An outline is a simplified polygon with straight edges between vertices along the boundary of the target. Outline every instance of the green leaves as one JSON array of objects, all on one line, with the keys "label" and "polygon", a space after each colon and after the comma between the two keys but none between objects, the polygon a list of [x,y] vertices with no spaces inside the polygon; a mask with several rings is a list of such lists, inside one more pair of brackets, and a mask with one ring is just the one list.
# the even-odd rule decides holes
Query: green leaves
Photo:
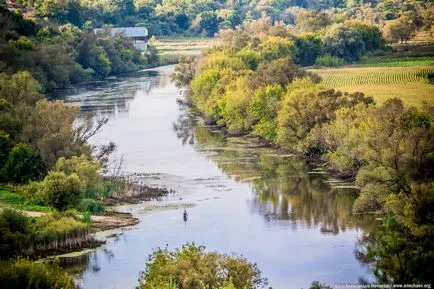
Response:
[{"label": "green leaves", "polygon": [[260,271],[255,264],[250,263],[242,257],[222,254],[215,252],[206,252],[204,246],[198,246],[193,243],[187,243],[180,248],[170,252],[167,248],[162,249],[158,248],[150,255],[146,263],[146,267],[144,271],[140,273],[139,285],[138,288],[143,289],[168,288],[181,289],[200,289],[211,288],[215,289],[248,288],[250,289],[263,288],[267,283],[266,279],[262,278]]},{"label": "green leaves", "polygon": [[1,170],[1,174],[5,180],[9,181],[13,183],[21,184],[25,183],[29,181],[36,180],[40,179],[45,173],[45,166],[41,159],[39,153],[29,145],[20,143],[20,144],[15,145],[9,153],[8,158],[6,162]]}]

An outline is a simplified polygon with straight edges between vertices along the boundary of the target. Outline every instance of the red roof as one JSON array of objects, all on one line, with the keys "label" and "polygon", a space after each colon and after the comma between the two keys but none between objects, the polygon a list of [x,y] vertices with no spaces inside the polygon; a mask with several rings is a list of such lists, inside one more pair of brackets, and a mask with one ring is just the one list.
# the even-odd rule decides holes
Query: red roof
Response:
[{"label": "red roof", "polygon": [[17,4],[10,0],[7,0],[6,3],[7,7],[9,8],[20,9],[24,8],[24,7],[18,4]]}]

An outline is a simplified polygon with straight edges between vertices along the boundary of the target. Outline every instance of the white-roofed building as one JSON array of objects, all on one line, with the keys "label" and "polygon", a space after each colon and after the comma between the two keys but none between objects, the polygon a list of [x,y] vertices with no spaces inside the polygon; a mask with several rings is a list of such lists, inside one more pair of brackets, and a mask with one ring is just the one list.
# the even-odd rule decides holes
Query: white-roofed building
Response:
[{"label": "white-roofed building", "polygon": [[148,31],[146,27],[122,27],[114,28],[108,27],[106,28],[100,28],[94,29],[94,33],[103,33],[107,32],[114,36],[114,35],[119,34],[121,34],[130,39],[135,47],[140,50],[145,51],[147,50]]}]

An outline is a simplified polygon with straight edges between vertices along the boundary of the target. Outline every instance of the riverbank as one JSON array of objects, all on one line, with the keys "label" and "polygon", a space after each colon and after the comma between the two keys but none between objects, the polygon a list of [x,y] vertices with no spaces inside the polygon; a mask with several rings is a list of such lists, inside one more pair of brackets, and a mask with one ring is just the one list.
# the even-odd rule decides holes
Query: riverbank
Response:
[{"label": "riverbank", "polygon": [[325,170],[334,180],[340,183],[352,184],[349,188],[356,189],[360,189],[354,184],[355,180],[355,176],[342,173],[325,160],[319,157],[300,154],[295,154],[286,149],[278,144],[251,133],[230,133],[225,126],[218,125],[214,122],[208,121],[201,112],[198,111],[191,102],[182,100],[178,102],[190,109],[194,110],[194,114],[208,129],[221,132],[227,138],[233,139],[242,144],[247,148],[261,148],[272,149],[275,154],[285,156],[294,156],[305,160],[309,167]]},{"label": "riverbank", "polygon": [[[366,270],[361,268],[353,253],[355,241],[366,224],[348,217],[354,199],[352,190],[332,188],[337,185],[325,172],[307,167],[304,161],[281,150],[282,154],[264,144],[258,149],[259,145],[248,139],[225,137],[214,127],[207,128],[189,119],[189,113],[176,102],[180,92],[168,76],[174,71],[172,66],[159,68],[156,72],[123,79],[119,82],[103,83],[77,91],[66,92],[62,97],[68,102],[80,103],[83,110],[106,116],[111,120],[91,142],[94,146],[112,139],[118,147],[114,157],[123,158],[127,175],[135,176],[138,183],[175,189],[176,193],[163,197],[160,202],[154,201],[117,207],[119,211],[130,213],[141,221],[136,225],[113,230],[97,231],[96,238],[107,240],[105,244],[80,257],[80,266],[73,264],[77,259],[69,258],[64,269],[73,273],[83,289],[108,288],[136,288],[137,277],[153,248],[168,246],[172,248],[179,247],[188,242],[204,245],[211,250],[228,253],[237,252],[256,262],[272,282],[273,288],[287,288],[286,284],[293,284],[297,288],[305,288],[313,279],[331,283],[339,281],[356,282],[360,276],[367,276]],[[298,258],[303,261],[296,264],[288,263],[291,258]],[[182,217],[185,208],[190,218],[185,223]],[[315,267],[319,258],[326,265],[322,268]],[[337,274],[329,274],[331,269]]]},{"label": "riverbank", "polygon": [[1,187],[0,202],[0,213],[6,209],[12,209],[21,213],[28,218],[34,218],[30,223],[34,223],[35,219],[52,220],[56,220],[60,218],[70,218],[70,220],[85,228],[86,234],[74,235],[68,236],[52,245],[41,245],[35,244],[33,249],[29,249],[29,256],[51,256],[96,248],[106,243],[107,238],[96,237],[95,233],[138,225],[139,221],[132,213],[120,211],[119,206],[127,204],[138,204],[145,201],[158,200],[174,191],[163,188],[147,186],[142,184],[129,183],[119,193],[113,194],[102,202],[106,206],[106,210],[98,215],[91,215],[87,212],[80,212],[74,209],[65,213],[59,213],[52,208],[47,206],[38,206],[26,204],[26,200],[18,193],[7,189],[5,186]]}]

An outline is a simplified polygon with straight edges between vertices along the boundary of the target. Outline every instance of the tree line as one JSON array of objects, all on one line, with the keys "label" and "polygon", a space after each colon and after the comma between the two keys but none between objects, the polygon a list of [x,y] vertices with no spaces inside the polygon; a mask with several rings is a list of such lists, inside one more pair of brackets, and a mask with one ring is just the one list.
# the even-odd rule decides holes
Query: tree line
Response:
[{"label": "tree line", "polygon": [[135,71],[139,69],[157,65],[158,59],[156,50],[152,46],[145,54],[138,50],[122,35],[111,36],[107,31],[96,34],[91,30],[82,30],[69,23],[63,25],[49,24],[40,24],[40,22],[24,18],[20,15],[0,7],[0,71],[9,75],[22,71],[28,71],[38,82],[43,92],[66,87],[71,84],[102,77]]},{"label": "tree line", "polygon": [[385,31],[390,41],[408,41],[418,29],[431,29],[434,17],[432,1],[414,0],[397,1],[389,0],[322,0],[318,1],[308,0],[221,0],[217,1],[205,0],[102,0],[95,1],[59,0],[16,0],[16,2],[24,6],[37,16],[42,18],[46,17],[60,24],[72,24],[81,28],[88,28],[101,27],[106,24],[117,26],[147,26],[152,35],[212,36],[221,29],[233,29],[242,24],[246,24],[265,16],[270,18],[273,23],[282,23],[293,26],[294,32],[313,32],[334,23],[339,23],[347,19],[353,19],[377,25]]},{"label": "tree line", "polygon": [[[280,27],[270,26],[259,34],[247,31],[225,31],[223,46],[212,48],[201,58],[195,60],[187,59],[177,67],[173,76],[179,85],[189,85],[188,101],[198,109],[208,123],[217,124],[231,134],[252,134],[277,145],[293,153],[322,160],[339,175],[352,179],[361,191],[352,209],[353,214],[378,213],[383,215],[385,222],[381,229],[365,236],[372,242],[366,242],[358,257],[383,266],[377,271],[382,281],[396,282],[400,281],[423,282],[431,279],[434,247],[427,240],[432,239],[434,230],[433,207],[434,147],[433,108],[427,104],[422,107],[408,107],[399,99],[393,98],[380,105],[376,104],[373,98],[358,92],[350,94],[322,87],[319,83],[320,78],[295,64],[298,60],[297,42]],[[348,57],[355,57],[350,52],[354,41],[344,41],[348,33],[335,33],[339,44],[348,49]],[[358,29],[359,25],[352,23],[340,29]],[[405,262],[400,258],[401,254],[406,256]],[[328,40],[323,40],[323,45],[329,45]],[[381,253],[381,260],[375,257]]]}]

